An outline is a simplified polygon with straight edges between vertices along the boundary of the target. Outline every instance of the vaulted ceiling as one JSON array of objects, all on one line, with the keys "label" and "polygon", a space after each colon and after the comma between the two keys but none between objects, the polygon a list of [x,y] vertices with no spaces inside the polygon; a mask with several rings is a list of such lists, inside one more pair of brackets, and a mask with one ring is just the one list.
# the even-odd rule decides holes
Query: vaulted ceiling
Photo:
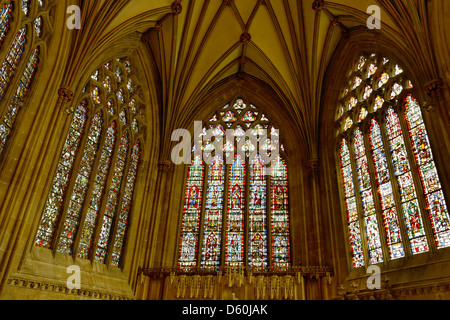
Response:
[{"label": "vaulted ceiling", "polygon": [[83,27],[74,41],[75,48],[71,65],[68,69],[67,86],[71,86],[74,73],[82,69],[93,56],[118,39],[136,33],[141,33],[155,62],[161,84],[161,135],[170,139],[170,134],[179,124],[179,120],[193,112],[199,102],[212,87],[227,77],[248,75],[260,80],[272,88],[288,108],[287,112],[300,131],[309,158],[316,158],[319,129],[319,120],[323,80],[331,58],[341,39],[350,35],[352,31],[367,27],[368,7],[375,4],[381,8],[382,33],[412,56],[431,57],[427,27],[426,0],[341,0],[331,1],[315,0],[192,0],[104,0],[100,1],[83,1]]}]

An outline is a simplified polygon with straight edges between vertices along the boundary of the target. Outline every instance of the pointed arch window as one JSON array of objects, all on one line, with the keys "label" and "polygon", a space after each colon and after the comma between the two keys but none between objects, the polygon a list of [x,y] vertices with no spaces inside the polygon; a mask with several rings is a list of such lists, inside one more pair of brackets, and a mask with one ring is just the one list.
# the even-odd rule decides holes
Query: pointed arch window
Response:
[{"label": "pointed arch window", "polygon": [[[81,100],[74,114],[60,158],[49,196],[44,209],[35,242],[36,246],[53,249],[59,252],[98,262],[120,267],[123,259],[124,248],[140,158],[142,153],[142,132],[144,128],[139,83],[132,71],[131,63],[128,58],[112,60],[99,68],[90,78],[81,96]],[[132,91],[126,82],[133,78]],[[116,78],[117,69],[121,71],[121,76]],[[121,99],[116,95],[121,92]]]},{"label": "pointed arch window", "polygon": [[[48,12],[54,3],[53,1],[7,1],[3,6],[0,13],[0,47],[2,51],[5,50],[5,56],[0,69],[0,155],[3,153],[8,139],[12,133],[16,119],[20,110],[25,106],[24,102],[28,94],[42,56],[42,47],[45,42],[49,41],[51,33],[45,27],[46,24],[50,24],[51,16]],[[17,26],[18,29],[8,46],[4,45],[5,40],[12,27],[11,23],[13,16],[19,20],[24,17],[32,18],[31,22],[27,22]],[[15,76],[18,72],[22,72],[16,80]],[[18,11],[16,7],[23,9]],[[22,59],[25,55],[26,59]]]},{"label": "pointed arch window", "polygon": [[[287,270],[290,266],[290,243],[288,174],[284,147],[280,139],[278,129],[261,110],[240,98],[221,108],[211,116],[196,139],[200,139],[194,148],[194,160],[189,167],[185,193],[185,201],[181,226],[178,262],[178,267],[184,269],[200,268],[206,270],[217,270],[223,267],[241,268],[248,267],[254,270]],[[202,156],[195,152],[197,146],[210,157],[210,164],[206,164]],[[223,139],[218,145],[220,152],[214,153],[217,138]]]},{"label": "pointed arch window", "polygon": [[353,267],[357,268],[427,252],[432,248],[440,249],[450,246],[450,225],[444,190],[441,185],[420,105],[415,95],[413,85],[403,68],[390,59],[378,54],[363,54],[355,64],[348,80],[349,85],[344,88],[337,111],[339,169],[341,173],[340,181],[345,199],[345,207],[350,251]]}]

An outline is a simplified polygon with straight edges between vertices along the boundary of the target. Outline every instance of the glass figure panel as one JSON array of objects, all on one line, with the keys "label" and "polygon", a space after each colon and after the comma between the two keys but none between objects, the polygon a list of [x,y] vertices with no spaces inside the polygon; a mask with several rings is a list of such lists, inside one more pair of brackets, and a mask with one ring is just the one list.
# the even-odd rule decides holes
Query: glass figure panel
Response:
[{"label": "glass figure panel", "polygon": [[245,178],[246,174],[245,169],[245,163],[240,155],[236,155],[235,159],[229,170],[228,205],[227,210],[228,214],[227,219],[227,225],[225,253],[225,265],[231,267],[244,267],[244,232],[245,198]]},{"label": "glass figure panel", "polygon": [[248,257],[249,265],[252,270],[264,270],[267,266],[267,242],[266,201],[267,192],[266,169],[264,162],[258,154],[254,158],[250,166],[250,173],[249,218],[249,240]]},{"label": "glass figure panel", "polygon": [[203,240],[201,262],[201,267],[204,269],[216,270],[220,266],[221,250],[222,219],[223,211],[224,185],[225,170],[224,167],[224,161],[222,157],[216,156],[209,167],[207,191],[206,192],[206,198],[204,219],[203,232]]},{"label": "glass figure panel", "polygon": [[202,208],[202,200],[203,184],[204,168],[201,156],[199,156],[194,158],[193,162],[189,168],[188,176],[185,194],[185,201],[181,229],[181,236],[179,250],[178,266],[181,268],[189,268],[198,266],[196,258],[199,238],[199,233],[200,215]]},{"label": "glass figure panel", "polygon": [[271,168],[272,172],[271,191],[271,221],[272,261],[272,265],[275,270],[287,270],[290,266],[290,233],[288,207],[288,192],[287,167],[284,161],[279,154],[272,164]]}]

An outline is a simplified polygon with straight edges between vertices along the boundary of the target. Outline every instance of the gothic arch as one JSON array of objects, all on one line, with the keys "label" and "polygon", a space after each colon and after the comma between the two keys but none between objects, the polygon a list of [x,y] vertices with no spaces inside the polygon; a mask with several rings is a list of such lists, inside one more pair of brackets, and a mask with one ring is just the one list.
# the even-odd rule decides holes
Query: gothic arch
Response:
[{"label": "gothic arch", "polygon": [[[349,69],[352,62],[357,60],[362,53],[375,53],[383,55],[399,64],[404,70],[404,78],[409,79],[414,84],[414,88],[404,87],[404,91],[397,97],[401,102],[411,92],[422,106],[426,106],[430,99],[425,90],[429,80],[423,76],[423,67],[428,65],[426,61],[420,61],[420,57],[414,57],[407,53],[399,51],[395,44],[378,34],[359,32],[351,35],[350,39],[342,41],[333,59],[327,72],[328,76],[325,81],[324,88],[324,102],[321,108],[321,114],[323,121],[323,127],[321,131],[321,152],[323,159],[326,174],[321,178],[329,191],[329,196],[327,197],[328,207],[332,208],[328,214],[333,231],[329,238],[335,241],[347,242],[347,233],[342,231],[347,222],[342,213],[344,194],[339,182],[340,170],[335,171],[330,168],[339,168],[338,152],[340,139],[335,138],[340,136],[341,128],[336,122],[337,102],[342,95],[342,90],[349,76]],[[447,151],[439,146],[443,143],[436,135],[439,130],[437,115],[422,108],[422,113],[429,135],[436,164],[440,173],[446,172],[446,164],[443,160]],[[357,279],[365,276],[365,268],[351,268],[346,260],[350,253],[349,248],[339,244],[333,251],[333,258],[336,262],[336,274],[339,282],[343,283],[345,278]],[[391,270],[397,268],[403,268],[412,262],[398,260],[385,262],[381,264],[386,273],[390,273],[396,281],[398,275]],[[449,255],[447,249],[443,249],[430,259],[438,260],[443,259],[448,261]],[[441,182],[444,193],[448,194],[448,184],[444,175],[440,174]],[[419,268],[425,258],[414,257],[412,266]],[[393,82],[389,79],[386,95],[390,94],[390,87]],[[364,132],[369,129],[367,124],[360,129]],[[404,102],[398,105],[399,111],[404,108]],[[384,231],[384,226],[379,226],[380,233]],[[377,115],[377,119],[383,119],[382,115]],[[413,275],[406,273],[407,277]],[[345,60],[349,63],[341,63]],[[354,117],[352,121],[358,121]]]}]

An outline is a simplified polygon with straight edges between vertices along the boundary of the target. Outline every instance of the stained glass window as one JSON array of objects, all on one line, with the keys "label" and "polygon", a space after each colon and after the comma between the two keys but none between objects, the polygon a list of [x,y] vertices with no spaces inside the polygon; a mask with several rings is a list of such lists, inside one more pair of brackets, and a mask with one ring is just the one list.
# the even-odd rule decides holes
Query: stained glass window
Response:
[{"label": "stained glass window", "polygon": [[13,75],[14,75],[18,64],[21,59],[24,50],[24,46],[26,41],[27,27],[25,26],[18,31],[8,51],[0,70],[0,100],[1,100]]},{"label": "stained glass window", "polygon": [[114,242],[113,250],[112,255],[112,266],[118,267],[122,257],[123,253],[125,237],[130,214],[132,201],[136,180],[137,175],[140,156],[140,144],[138,140],[134,146],[132,152],[131,158],[131,162],[126,179],[126,184],[124,192],[122,199],[121,209],[119,215],[119,220],[116,235]]},{"label": "stained glass window", "polygon": [[383,261],[382,251],[377,219],[376,214],[371,179],[369,172],[368,161],[366,154],[363,135],[360,129],[355,130],[354,145],[354,151],[356,162],[356,167],[357,177],[362,204],[366,239],[368,247],[369,257],[371,263],[379,263]]},{"label": "stained glass window", "polygon": [[107,194],[105,194],[107,198],[106,208],[103,216],[103,220],[101,224],[100,234],[97,245],[97,249],[95,255],[95,261],[101,262],[105,262],[108,246],[110,239],[116,212],[120,195],[120,191],[125,168],[126,160],[130,142],[129,139],[128,132],[125,132],[121,139],[117,157],[112,174],[112,180]]},{"label": "stained glass window", "polygon": [[[45,31],[43,24],[43,19],[35,10],[34,17],[31,13],[30,8],[31,1],[17,1],[18,7],[22,8],[22,13],[29,17],[26,23],[18,25],[13,38],[5,49],[5,56],[0,68],[0,103],[6,95],[11,96],[9,103],[5,104],[4,109],[0,110],[0,156],[3,152],[8,139],[13,131],[15,122],[20,111],[25,105],[25,101],[28,92],[36,73],[39,61],[40,51],[36,38],[30,36],[29,30],[35,30],[37,37],[41,37]],[[4,45],[7,33],[9,32],[11,27],[10,23],[15,16],[21,13],[14,9],[17,2],[11,1],[6,1],[0,10],[0,48]],[[10,89],[10,84],[14,82],[18,83],[17,87]],[[35,39],[35,43],[30,43],[28,47],[26,45],[31,39]],[[43,1],[38,1],[39,6],[43,7]],[[24,53],[28,59],[22,62]],[[17,72],[20,78],[14,81]],[[8,95],[8,90],[13,91]]]},{"label": "stained glass window", "polygon": [[343,139],[340,148],[340,163],[342,175],[346,205],[348,229],[348,233],[350,244],[353,266],[356,268],[364,266],[364,259],[362,246],[360,225],[358,217],[358,213],[356,205],[355,190],[353,180],[353,173],[350,158],[350,152],[347,141]]},{"label": "stained glass window", "polygon": [[404,256],[401,233],[398,220],[398,215],[396,211],[390,176],[380,127],[378,123],[375,119],[372,119],[369,138],[370,138],[373,160],[375,167],[375,173],[378,188],[378,192],[381,202],[382,214],[386,233],[388,250],[391,259],[396,259]]},{"label": "stained glass window", "polygon": [[52,185],[49,197],[48,197],[35,242],[36,245],[43,247],[51,247],[56,224],[60,215],[73,167],[82,138],[87,120],[87,101],[83,100],[79,105],[76,110],[61,154],[60,159]]},{"label": "stained glass window", "polygon": [[224,191],[224,163],[223,158],[216,156],[209,167],[207,183],[208,182],[207,188],[203,230],[204,230],[202,256],[201,263],[203,268],[215,267],[219,266],[220,262],[222,219]]},{"label": "stained glass window", "polygon": [[[420,105],[414,95],[414,86],[400,65],[385,57],[377,54],[359,56],[349,75],[343,95],[339,103],[336,121],[340,129],[338,139],[341,177],[340,178],[345,200],[345,209],[348,222],[347,231],[352,258],[353,267],[358,268],[367,264],[384,262],[384,257],[389,260],[393,260],[426,252],[433,246],[438,249],[450,246],[450,222],[445,198],[430,144]],[[433,230],[433,235],[427,235],[427,230]],[[383,223],[383,228],[378,228],[378,223]],[[358,123],[354,123],[351,119],[358,119]],[[364,77],[364,87],[360,87]],[[402,102],[398,97],[406,97]],[[428,239],[434,239],[434,245]]]},{"label": "stained glass window", "polygon": [[390,106],[387,111],[386,127],[388,136],[392,162],[394,169],[394,175],[397,177],[402,205],[402,210],[408,235],[411,242],[412,253],[419,253],[428,251],[428,246],[421,215],[416,197],[417,197],[410,168],[409,160],[398,115]]},{"label": "stained glass window", "polygon": [[252,269],[259,270],[264,269],[267,265],[268,261],[267,234],[267,219],[266,215],[267,205],[267,194],[266,171],[265,163],[259,154],[252,162],[250,167],[249,214],[249,246],[248,259],[249,265]]},{"label": "stained glass window", "polygon": [[[134,107],[138,107],[140,99],[137,94],[140,90],[138,85],[134,85],[133,94],[125,88],[118,88],[115,83],[109,81],[109,91],[116,94],[107,97],[101,87],[116,75],[111,70],[125,69],[124,61],[127,61],[130,73],[120,75],[125,82],[132,73],[131,61],[127,59],[116,59],[103,65],[90,76],[86,87],[90,93],[80,104],[74,115],[58,167],[57,173],[41,220],[35,244],[42,247],[54,249],[60,253],[74,255],[83,259],[90,259],[94,262],[109,264],[115,267],[120,267],[125,249],[126,237],[133,200],[134,189],[137,178],[141,148],[139,130],[130,130],[113,116],[119,114],[119,104],[115,98],[117,92],[121,91],[123,102],[127,105],[133,100]],[[130,108],[120,109],[128,117],[134,113]],[[143,127],[139,119],[133,118],[136,127]]]},{"label": "stained glass window", "polygon": [[179,260],[178,265],[183,268],[188,267],[195,267],[197,264],[196,256],[199,237],[200,216],[202,208],[202,198],[203,186],[204,166],[201,157],[196,157],[189,169],[187,181],[183,217],[181,231],[181,235],[179,251]]},{"label": "stained glass window", "polygon": [[30,1],[28,0],[21,0],[21,7],[23,12],[27,17],[30,9]]},{"label": "stained glass window", "polygon": [[[220,108],[207,120],[207,124],[199,135],[202,150],[212,152],[212,163],[207,165],[200,156],[194,156],[193,162],[189,167],[185,193],[185,201],[181,223],[181,235],[179,248],[178,267],[183,269],[199,267],[206,270],[217,270],[223,266],[234,268],[249,267],[254,270],[266,270],[270,267],[276,270],[286,270],[290,268],[290,239],[288,174],[284,155],[275,152],[280,149],[280,134],[267,115],[259,110],[256,106],[240,98]],[[223,145],[216,151],[211,138],[206,139],[207,135],[223,138]],[[223,157],[214,153],[223,150]]]},{"label": "stained glass window", "polygon": [[405,117],[408,128],[409,137],[411,141],[415,162],[418,168],[421,181],[424,188],[424,192],[426,197],[427,207],[434,232],[435,241],[438,248],[442,248],[450,246],[450,222],[446,202],[441,188],[442,188],[434,160],[426,128],[423,119],[420,106],[415,98],[412,94],[408,94],[405,100]]},{"label": "stained glass window", "polygon": [[93,117],[87,140],[87,142],[81,162],[79,170],[72,193],[69,204],[69,210],[67,218],[67,222],[64,226],[58,245],[58,251],[63,253],[72,254],[72,243],[79,224],[80,216],[83,206],[96,154],[98,150],[99,146],[102,129],[103,116],[101,110]]},{"label": "stained glass window", "polygon": [[272,174],[271,194],[272,210],[271,222],[272,260],[274,267],[281,270],[289,268],[290,254],[290,242],[289,223],[288,200],[288,177],[287,166],[284,160],[279,155],[271,166]]},{"label": "stained glass window", "polygon": [[9,31],[10,27],[11,16],[13,8],[13,4],[12,1],[7,1],[9,2],[5,3],[1,9],[0,14],[0,47],[1,47],[3,43],[8,31]]},{"label": "stained glass window", "polygon": [[39,56],[39,46],[33,50],[33,51],[27,62],[26,66],[21,78],[18,86],[15,93],[12,98],[4,115],[2,118],[2,122],[0,122],[0,155],[1,155],[14,124],[18,113],[20,108],[22,108],[24,104],[24,100],[31,84],[37,69],[38,60]]},{"label": "stained glass window", "polygon": [[95,225],[101,205],[101,199],[105,189],[106,182],[112,159],[114,149],[115,149],[117,129],[116,128],[116,124],[113,120],[107,131],[103,147],[101,151],[100,160],[97,170],[95,179],[93,183],[93,189],[89,203],[89,206],[81,233],[81,238],[78,249],[78,257],[86,259],[90,256],[89,255],[93,241],[92,239]]},{"label": "stained glass window", "polygon": [[246,177],[245,170],[246,170],[244,161],[240,155],[236,155],[234,163],[229,169],[228,206],[228,216],[226,235],[225,262],[227,266],[236,267],[242,267],[244,264],[244,236],[245,214],[245,183]]}]

